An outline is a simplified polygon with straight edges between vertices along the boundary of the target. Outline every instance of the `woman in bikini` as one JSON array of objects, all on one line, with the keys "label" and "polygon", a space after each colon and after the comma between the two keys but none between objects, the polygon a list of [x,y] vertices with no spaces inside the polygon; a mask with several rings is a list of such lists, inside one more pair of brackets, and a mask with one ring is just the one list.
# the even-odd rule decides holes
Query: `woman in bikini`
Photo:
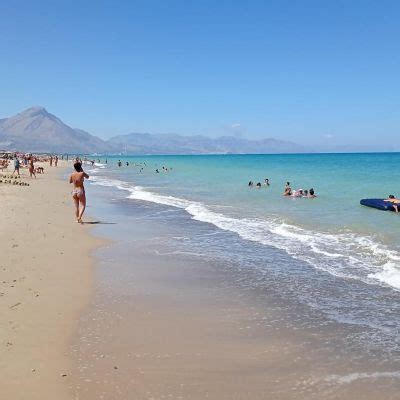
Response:
[{"label": "woman in bikini", "polygon": [[71,174],[69,182],[74,185],[72,192],[72,196],[74,201],[75,207],[75,213],[78,223],[82,223],[82,217],[85,210],[86,204],[86,199],[84,185],[84,178],[88,179],[90,176],[83,171],[81,163],[77,162],[74,165],[75,172]]},{"label": "woman in bikini", "polygon": [[32,178],[34,176],[36,180],[36,177],[33,158],[32,155],[29,159],[28,170],[29,170],[30,178]]}]

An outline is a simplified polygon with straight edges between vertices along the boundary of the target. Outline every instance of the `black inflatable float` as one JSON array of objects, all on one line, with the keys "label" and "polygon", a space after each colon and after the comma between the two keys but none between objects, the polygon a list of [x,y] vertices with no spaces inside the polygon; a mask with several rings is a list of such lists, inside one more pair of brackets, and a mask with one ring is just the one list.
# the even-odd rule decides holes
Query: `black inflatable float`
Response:
[{"label": "black inflatable float", "polygon": [[384,201],[384,199],[362,199],[361,201],[360,199],[360,204],[369,207],[374,208],[385,211],[395,211],[393,205],[389,202]]}]

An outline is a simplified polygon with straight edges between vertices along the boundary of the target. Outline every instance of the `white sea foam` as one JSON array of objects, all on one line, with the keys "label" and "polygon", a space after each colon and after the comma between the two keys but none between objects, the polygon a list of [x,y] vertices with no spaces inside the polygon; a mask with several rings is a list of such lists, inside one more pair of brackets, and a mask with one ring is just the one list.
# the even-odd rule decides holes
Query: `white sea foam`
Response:
[{"label": "white sea foam", "polygon": [[374,279],[376,279],[382,282],[392,286],[400,290],[400,270],[398,264],[389,261],[382,267],[382,271],[373,274],[369,274],[368,277]]},{"label": "white sea foam", "polygon": [[106,167],[106,165],[102,163],[99,163],[95,162],[94,165],[95,166],[101,169],[107,168]]},{"label": "white sea foam", "polygon": [[349,384],[356,381],[361,380],[375,380],[384,378],[389,379],[400,379],[400,371],[385,371],[381,372],[375,372],[369,373],[361,372],[357,372],[345,375],[331,375],[324,379],[328,382],[334,382],[340,384]]},{"label": "white sea foam", "polygon": [[194,220],[212,224],[220,229],[236,233],[243,239],[274,247],[282,250],[297,259],[307,262],[315,268],[325,271],[336,277],[357,279],[369,284],[383,284],[388,285],[396,289],[400,289],[400,255],[397,251],[389,249],[383,244],[376,241],[371,237],[362,236],[354,233],[330,233],[313,231],[289,224],[277,218],[260,219],[252,218],[238,218],[217,212],[200,202],[158,194],[116,179],[110,179],[100,176],[92,177],[93,184],[117,188],[129,192],[128,198],[161,204],[186,210]]},{"label": "white sea foam", "polygon": [[92,162],[88,160],[87,161],[83,161],[84,166],[85,165],[92,166],[102,169],[105,169],[106,168],[106,164],[101,163],[97,162],[93,162],[95,163],[93,165]]}]

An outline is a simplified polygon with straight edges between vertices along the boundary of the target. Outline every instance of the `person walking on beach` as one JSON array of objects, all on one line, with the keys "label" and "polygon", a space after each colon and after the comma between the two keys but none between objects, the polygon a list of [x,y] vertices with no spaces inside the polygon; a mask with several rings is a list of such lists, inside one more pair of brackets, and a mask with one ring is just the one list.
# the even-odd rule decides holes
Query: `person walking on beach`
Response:
[{"label": "person walking on beach", "polygon": [[58,157],[56,154],[54,161],[55,159],[55,167],[57,167],[58,163]]},{"label": "person walking on beach", "polygon": [[52,167],[53,162],[53,158],[51,155],[49,159],[50,167]]},{"label": "person walking on beach", "polygon": [[84,172],[82,168],[82,164],[79,162],[74,163],[74,168],[76,172],[72,173],[70,177],[69,182],[73,184],[72,196],[74,201],[75,209],[75,214],[78,223],[82,223],[82,217],[86,207],[86,198],[84,186],[84,178],[88,179],[89,175]]},{"label": "person walking on beach", "polygon": [[15,154],[14,163],[14,170],[12,174],[13,176],[16,171],[18,175],[19,177],[20,175],[20,171],[19,173],[20,167],[20,162],[17,156],[17,154]]},{"label": "person walking on beach", "polygon": [[34,163],[32,155],[29,159],[29,164],[28,168],[31,179],[33,175],[34,176],[36,180],[36,176],[34,168]]}]

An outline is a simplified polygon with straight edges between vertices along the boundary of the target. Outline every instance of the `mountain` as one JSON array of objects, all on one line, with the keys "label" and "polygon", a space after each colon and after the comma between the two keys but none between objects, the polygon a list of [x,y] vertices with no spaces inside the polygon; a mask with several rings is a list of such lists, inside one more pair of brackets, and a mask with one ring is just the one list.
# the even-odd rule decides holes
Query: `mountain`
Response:
[{"label": "mountain", "polygon": [[33,152],[83,153],[106,152],[110,151],[110,146],[99,138],[79,129],[73,129],[64,123],[54,115],[49,113],[45,108],[37,106],[29,108],[22,112],[9,118],[0,119],[0,149]]},{"label": "mountain", "polygon": [[118,152],[129,154],[238,154],[283,153],[306,152],[305,148],[292,142],[288,142],[270,138],[261,140],[250,140],[229,136],[225,136],[217,138],[211,138],[199,135],[195,136],[183,136],[175,134],[130,133],[132,134],[116,136],[107,141]]},{"label": "mountain", "polygon": [[223,154],[252,153],[275,153],[302,152],[306,151],[303,147],[294,143],[277,140],[273,138],[255,141],[227,136],[216,138],[210,138],[203,136],[185,136],[174,134],[133,133],[126,135],[117,136],[105,141],[82,130],[70,127],[54,115],[50,113],[43,107],[34,106],[14,116],[0,120],[0,149],[9,150],[16,150],[28,152],[44,152],[90,154],[94,153],[115,154],[121,153],[128,154]]}]

